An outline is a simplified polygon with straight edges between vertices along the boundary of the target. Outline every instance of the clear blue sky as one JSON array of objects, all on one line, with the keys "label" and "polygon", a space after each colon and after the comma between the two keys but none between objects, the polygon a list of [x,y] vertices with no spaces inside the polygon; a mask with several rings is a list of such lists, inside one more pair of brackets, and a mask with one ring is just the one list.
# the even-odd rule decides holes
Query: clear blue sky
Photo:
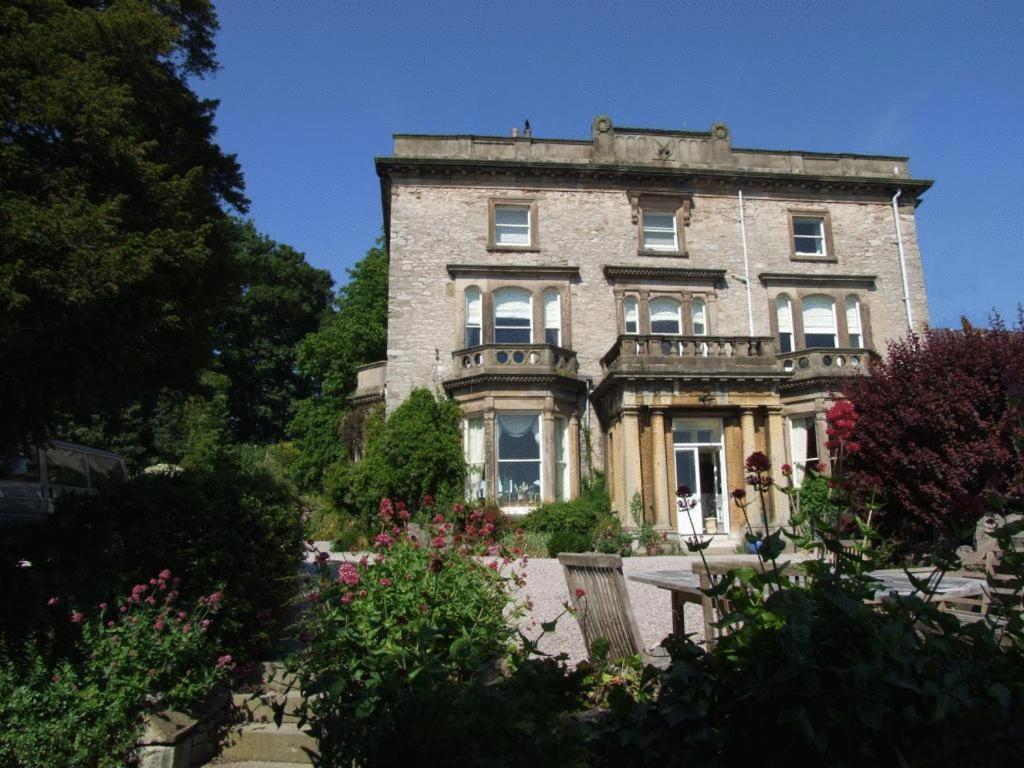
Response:
[{"label": "clear blue sky", "polygon": [[222,71],[196,85],[202,95],[221,99],[218,141],[242,161],[255,222],[262,231],[305,252],[311,262],[345,281],[345,270],[369,248],[381,226],[379,187],[372,158],[389,153],[395,132],[504,134],[528,117],[539,137],[588,138],[592,116],[606,112],[620,125],[706,129],[716,120],[728,123],[736,146],[910,155],[913,174],[937,180],[917,212],[933,325],[956,325],[962,313],[981,323],[994,307],[1011,319],[1024,294],[1024,2],[691,3],[619,2],[371,2],[220,0],[218,50]]}]

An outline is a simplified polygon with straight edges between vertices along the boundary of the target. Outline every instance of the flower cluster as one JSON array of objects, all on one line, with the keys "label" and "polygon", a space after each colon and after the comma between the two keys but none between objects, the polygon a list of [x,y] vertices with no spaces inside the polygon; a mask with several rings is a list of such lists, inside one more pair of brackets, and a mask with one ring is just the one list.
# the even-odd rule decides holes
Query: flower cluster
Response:
[{"label": "flower cluster", "polygon": [[769,458],[762,452],[758,451],[748,455],[745,465],[745,469],[747,473],[746,482],[757,490],[762,492],[767,490],[772,486],[773,482],[771,474],[771,464]]},{"label": "flower cluster", "polygon": [[852,439],[856,427],[857,417],[855,406],[848,400],[838,400],[826,414],[827,422],[828,448],[833,455],[857,453],[860,449],[859,443]]}]

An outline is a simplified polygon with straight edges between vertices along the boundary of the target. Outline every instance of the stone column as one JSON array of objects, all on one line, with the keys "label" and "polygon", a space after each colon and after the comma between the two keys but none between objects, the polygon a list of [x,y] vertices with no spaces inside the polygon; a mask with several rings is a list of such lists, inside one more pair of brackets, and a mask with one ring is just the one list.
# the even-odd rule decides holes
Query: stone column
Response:
[{"label": "stone column", "polygon": [[818,461],[825,466],[826,473],[831,475],[831,466],[827,444],[828,440],[827,430],[828,428],[826,411],[817,411],[814,416],[815,432],[816,444],[818,452]]},{"label": "stone column", "polygon": [[621,441],[619,447],[623,469],[622,481],[625,504],[624,511],[627,527],[633,527],[634,523],[631,515],[630,508],[634,495],[638,493],[642,495],[642,482],[640,462],[639,417],[639,408],[634,406],[627,406],[622,408],[622,420]]},{"label": "stone column", "polygon": [[484,480],[486,485],[485,498],[496,501],[498,493],[497,472],[497,445],[498,435],[495,412],[487,411],[484,415]]},{"label": "stone column", "polygon": [[743,454],[742,459],[744,463],[747,458],[755,449],[755,429],[754,414],[755,412],[753,408],[741,408],[740,420],[742,435],[742,450]]},{"label": "stone column", "polygon": [[547,503],[555,501],[555,478],[556,472],[554,442],[554,415],[550,410],[546,410],[541,414],[542,424],[541,464],[542,468],[542,502]]},{"label": "stone column", "polygon": [[665,422],[663,408],[652,409],[651,416],[651,427],[652,443],[651,452],[653,476],[653,489],[656,527],[667,530],[670,528],[669,517],[669,509],[670,499],[675,498],[668,487],[665,439]]},{"label": "stone column", "polygon": [[[768,406],[767,428],[767,439],[768,453],[771,463],[773,479],[779,484],[784,484],[781,467],[786,461],[784,430],[784,419],[782,413],[782,406]],[[786,494],[777,487],[773,487],[771,494],[772,514],[769,518],[770,522],[777,525],[785,524],[789,518],[789,507]]]}]

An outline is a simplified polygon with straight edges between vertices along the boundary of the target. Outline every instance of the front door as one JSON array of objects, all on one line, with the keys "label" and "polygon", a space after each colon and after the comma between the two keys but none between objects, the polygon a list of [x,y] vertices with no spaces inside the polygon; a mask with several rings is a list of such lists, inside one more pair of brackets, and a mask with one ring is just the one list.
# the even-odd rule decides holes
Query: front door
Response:
[{"label": "front door", "polygon": [[724,481],[725,476],[723,430],[721,419],[673,419],[673,440],[675,456],[676,482],[678,486],[687,486],[691,495],[686,498],[676,497],[677,519],[677,531],[684,536],[728,532],[727,508]]}]

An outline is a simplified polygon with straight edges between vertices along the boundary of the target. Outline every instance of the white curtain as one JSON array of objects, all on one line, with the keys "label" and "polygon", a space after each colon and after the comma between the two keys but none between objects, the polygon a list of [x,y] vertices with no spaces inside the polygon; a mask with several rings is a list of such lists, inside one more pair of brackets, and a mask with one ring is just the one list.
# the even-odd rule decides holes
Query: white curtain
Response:
[{"label": "white curtain", "polygon": [[813,420],[801,416],[801,418],[790,418],[792,460],[794,471],[794,485],[800,486],[806,474],[806,464],[808,457],[808,439],[814,439],[813,426]]},{"label": "white curtain", "polygon": [[484,460],[484,424],[482,419],[471,419],[466,421],[466,443],[465,448],[466,460],[468,464],[482,464]]},{"label": "white curtain", "polygon": [[859,300],[855,297],[851,296],[846,299],[846,312],[848,331],[849,334],[861,334],[861,322],[859,306]]},{"label": "white curtain", "polygon": [[539,418],[535,415],[499,415],[498,420],[499,428],[503,434],[513,438],[520,438],[524,435],[531,430],[538,445],[540,441],[539,428]]},{"label": "white curtain", "polygon": [[779,296],[776,301],[778,325],[780,333],[793,333],[792,306],[790,300],[787,296]]},{"label": "white curtain", "polygon": [[836,334],[836,323],[834,301],[831,297],[815,295],[806,297],[802,301],[803,321],[805,334]]},{"label": "white curtain", "polygon": [[554,290],[549,290],[544,293],[543,299],[544,301],[544,317],[545,329],[560,329],[561,320],[560,307],[560,298],[558,292]]},{"label": "white curtain", "polygon": [[466,325],[476,327],[481,326],[482,316],[482,308],[481,293],[479,289],[474,287],[466,288],[465,294],[466,300]]},{"label": "white curtain", "polygon": [[676,334],[680,333],[680,303],[671,298],[656,298],[649,303],[652,333],[665,333]]},{"label": "white curtain", "polygon": [[705,302],[700,299],[695,299],[692,304],[693,320],[693,331],[694,335],[707,335],[707,328],[705,316]]},{"label": "white curtain", "polygon": [[528,291],[515,288],[507,288],[494,292],[495,318],[507,318],[532,321],[531,295]]}]

